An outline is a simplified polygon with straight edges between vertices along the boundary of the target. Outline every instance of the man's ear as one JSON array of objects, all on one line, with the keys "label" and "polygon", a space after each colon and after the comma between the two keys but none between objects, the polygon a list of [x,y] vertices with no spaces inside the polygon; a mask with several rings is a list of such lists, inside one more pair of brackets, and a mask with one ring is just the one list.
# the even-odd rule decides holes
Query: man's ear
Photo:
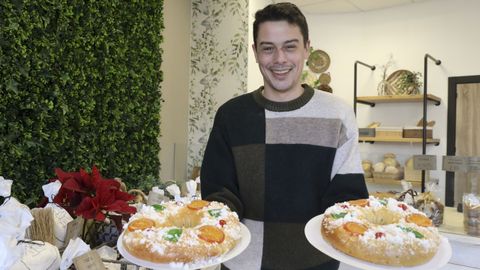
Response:
[{"label": "man's ear", "polygon": [[253,52],[254,50],[254,54],[256,61],[257,64],[258,62],[258,58],[255,44],[254,42],[252,45]]},{"label": "man's ear", "polygon": [[306,54],[306,58],[308,58],[310,54],[310,40],[308,40],[305,44]]}]

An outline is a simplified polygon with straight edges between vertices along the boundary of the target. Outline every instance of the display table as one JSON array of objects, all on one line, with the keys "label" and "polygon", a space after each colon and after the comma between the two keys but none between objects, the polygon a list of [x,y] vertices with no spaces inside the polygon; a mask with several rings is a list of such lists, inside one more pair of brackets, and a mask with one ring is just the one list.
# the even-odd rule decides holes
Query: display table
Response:
[{"label": "display table", "polygon": [[455,208],[446,206],[444,214],[444,224],[438,228],[441,234],[448,238],[452,247],[452,257],[449,264],[470,267],[473,269],[480,269],[480,237],[469,236],[465,232],[463,222],[464,218],[462,213],[457,212]]}]

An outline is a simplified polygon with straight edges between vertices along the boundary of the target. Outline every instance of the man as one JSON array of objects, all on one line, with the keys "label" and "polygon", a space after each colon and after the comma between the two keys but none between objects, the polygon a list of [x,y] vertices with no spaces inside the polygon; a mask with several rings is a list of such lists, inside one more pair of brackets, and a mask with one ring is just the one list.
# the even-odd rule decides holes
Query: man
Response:
[{"label": "man", "polygon": [[300,82],[302,70],[309,53],[308,27],[304,16],[295,5],[288,3],[271,4],[255,14],[253,50],[265,83],[256,91],[231,99],[218,109],[205,153],[201,171],[202,195],[204,199],[224,202],[239,215],[252,234],[252,240],[247,250],[237,257],[225,263],[226,268],[242,270],[271,269],[338,269],[338,262],[321,253],[308,243],[304,234],[305,224],[312,218],[323,213],[325,209],[336,202],[368,197],[358,150],[358,135],[353,109],[329,93],[314,90]]}]

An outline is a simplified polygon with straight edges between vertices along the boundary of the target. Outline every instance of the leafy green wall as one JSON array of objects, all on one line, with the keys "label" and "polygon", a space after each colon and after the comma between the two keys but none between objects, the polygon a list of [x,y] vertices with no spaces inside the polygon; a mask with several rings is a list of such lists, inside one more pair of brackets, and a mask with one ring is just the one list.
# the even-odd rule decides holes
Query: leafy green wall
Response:
[{"label": "leafy green wall", "polygon": [[14,180],[13,195],[26,203],[33,204],[42,194],[41,187],[47,179],[54,176],[54,167],[60,167],[67,171],[77,171],[80,167],[89,168],[94,164],[98,166],[105,177],[120,177],[131,187],[148,188],[159,175],[158,145],[161,95],[159,85],[162,80],[160,68],[162,57],[161,49],[163,22],[163,1],[151,0],[124,1],[120,0],[97,1],[73,0],[0,0],[0,175]]}]

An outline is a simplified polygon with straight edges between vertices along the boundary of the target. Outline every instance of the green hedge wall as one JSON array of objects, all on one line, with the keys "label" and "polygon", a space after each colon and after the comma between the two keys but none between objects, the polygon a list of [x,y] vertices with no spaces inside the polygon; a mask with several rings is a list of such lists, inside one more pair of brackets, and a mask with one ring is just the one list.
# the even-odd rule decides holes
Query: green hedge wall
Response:
[{"label": "green hedge wall", "polygon": [[11,193],[25,203],[34,205],[43,194],[40,186],[54,176],[54,167],[60,167],[67,171],[77,171],[82,167],[88,169],[94,164],[98,166],[105,177],[120,177],[131,187],[147,188],[158,178],[159,166],[159,130],[161,95],[159,85],[162,80],[162,74],[160,70],[163,21],[163,1],[153,0],[4,0],[0,4],[0,175],[15,181]]}]

